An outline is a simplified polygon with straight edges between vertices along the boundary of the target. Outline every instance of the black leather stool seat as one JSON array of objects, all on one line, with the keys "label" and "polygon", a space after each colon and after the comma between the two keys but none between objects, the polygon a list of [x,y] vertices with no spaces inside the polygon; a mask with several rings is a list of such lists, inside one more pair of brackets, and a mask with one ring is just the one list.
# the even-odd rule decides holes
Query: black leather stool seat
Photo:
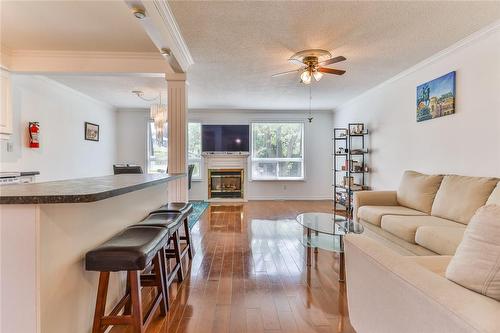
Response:
[{"label": "black leather stool seat", "polygon": [[157,213],[152,213],[143,220],[134,225],[130,226],[130,228],[151,226],[152,227],[161,227],[171,229],[176,226],[181,224],[184,214],[180,213],[168,212],[166,213],[162,212]]},{"label": "black leather stool seat", "polygon": [[151,214],[163,212],[177,212],[181,213],[190,214],[192,211],[192,204],[189,202],[170,202],[151,212]]},{"label": "black leather stool seat", "polygon": [[132,271],[145,269],[147,264],[149,264],[161,248],[163,248],[168,240],[169,234],[168,229],[160,227],[137,227],[133,228],[128,228],[119,233],[101,245],[87,253],[85,258],[86,270],[91,271]]}]

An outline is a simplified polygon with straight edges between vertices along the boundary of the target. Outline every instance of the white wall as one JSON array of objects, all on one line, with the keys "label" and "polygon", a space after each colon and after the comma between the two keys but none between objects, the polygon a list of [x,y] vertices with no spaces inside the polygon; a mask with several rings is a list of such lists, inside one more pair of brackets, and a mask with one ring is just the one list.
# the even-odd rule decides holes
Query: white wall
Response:
[{"label": "white wall", "polygon": [[[94,100],[89,97],[44,77],[29,75],[12,75],[12,89],[13,121],[14,133],[9,141],[0,141],[0,171],[41,171],[36,181],[44,181],[97,176],[112,174],[112,167],[116,156],[115,111],[112,107]],[[40,125],[40,149],[35,149],[28,148],[28,136],[27,127],[29,121],[38,121]],[[100,141],[96,142],[84,140],[84,121],[100,124]],[[12,151],[7,150],[7,144],[12,144]]]},{"label": "white wall", "polygon": [[[212,110],[189,110],[189,120],[209,124],[249,124],[253,121],[265,120],[280,121],[300,120],[305,122],[305,181],[250,181],[246,190],[248,200],[271,199],[332,199],[331,185],[332,154],[332,114],[328,112],[314,112],[314,119],[312,123],[307,122],[307,111],[301,112],[271,111],[231,110],[216,111]],[[205,178],[202,182],[193,182],[192,188],[190,192],[190,199],[207,199],[207,183]]]},{"label": "white wall", "polygon": [[149,118],[149,111],[142,109],[119,109],[116,114],[117,151],[117,159],[118,163],[126,163],[140,165],[145,170],[147,170],[146,165],[147,125]]},{"label": "white wall", "polygon": [[[365,122],[371,131],[369,144],[373,152],[370,157],[373,170],[371,177],[371,184],[374,189],[396,189],[404,169],[411,169],[427,173],[452,173],[476,176],[500,176],[500,29],[497,25],[495,30],[483,31],[451,47],[393,79],[361,95],[334,111],[334,127],[345,127],[348,122]],[[418,123],[416,123],[416,86],[445,74],[451,71],[456,71],[456,114]]]},{"label": "white wall", "polygon": [[[249,183],[246,192],[249,200],[266,199],[332,199],[331,186],[331,174],[332,164],[331,160],[332,144],[332,112],[314,112],[314,121],[310,124],[306,122],[307,112],[262,111],[240,110],[225,110],[221,111],[207,110],[189,110],[189,120],[209,124],[249,124],[255,120],[298,120],[305,121],[305,181],[253,181]],[[146,122],[149,116],[149,110],[128,110],[122,109],[117,112],[117,129],[118,161],[145,165],[146,133]],[[189,195],[191,200],[207,200],[207,187],[206,178],[201,181],[194,181]]]}]

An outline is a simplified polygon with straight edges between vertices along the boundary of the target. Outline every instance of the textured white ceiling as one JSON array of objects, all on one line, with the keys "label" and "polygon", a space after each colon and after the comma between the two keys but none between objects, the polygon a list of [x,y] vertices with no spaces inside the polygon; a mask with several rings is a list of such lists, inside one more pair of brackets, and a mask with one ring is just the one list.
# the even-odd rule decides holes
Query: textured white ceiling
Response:
[{"label": "textured white ceiling", "polygon": [[298,84],[298,75],[282,76],[271,79],[271,74],[296,68],[285,60],[295,52],[307,48],[323,48],[331,51],[334,56],[343,55],[349,60],[332,67],[348,70],[344,76],[326,76],[317,84],[312,87],[314,109],[330,109],[367,90],[500,18],[500,2],[332,2],[277,2],[272,1],[252,2],[212,2],[172,1],[171,7],[196,63],[189,69],[189,104],[191,108],[292,109],[306,109],[308,105],[308,88]]},{"label": "textured white ceiling", "polygon": [[[323,48],[331,51],[334,56],[343,55],[349,60],[332,67],[347,70],[344,76],[325,76],[322,81],[312,86],[312,109],[331,109],[343,103],[500,18],[500,1],[488,2],[397,2],[316,2],[265,1],[251,2],[213,2],[174,1],[170,4],[195,62],[189,71],[189,108],[203,108],[304,110],[309,107],[308,88],[298,83],[298,76],[291,75],[271,78],[271,74],[297,68],[286,61],[294,52],[308,48]],[[1,1],[1,43],[12,49],[152,52],[155,48],[122,1]],[[129,92],[134,89],[144,90],[149,97],[166,86],[162,77],[118,76],[50,76],[50,77],[79,91],[118,107],[148,107],[149,103],[141,101]]]},{"label": "textured white ceiling", "polygon": [[135,18],[131,14],[124,1],[8,1],[0,0],[1,13],[0,18],[0,40],[3,45],[12,50],[54,50],[77,51],[156,52],[156,48]]}]

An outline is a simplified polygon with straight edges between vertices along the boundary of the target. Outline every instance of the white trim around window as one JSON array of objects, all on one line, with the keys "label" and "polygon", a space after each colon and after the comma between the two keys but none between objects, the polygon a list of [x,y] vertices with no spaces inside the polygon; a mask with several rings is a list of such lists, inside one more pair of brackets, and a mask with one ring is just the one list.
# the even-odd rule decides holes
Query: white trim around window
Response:
[{"label": "white trim around window", "polygon": [[[305,146],[305,126],[303,121],[274,121],[255,121],[251,123],[251,134],[250,177],[252,181],[305,181],[305,164],[304,160],[305,152],[304,148]],[[259,124],[277,125],[294,124],[300,124],[300,157],[255,157],[255,152],[254,127]],[[289,175],[283,175],[282,168],[287,165]]]},{"label": "white trim around window", "polygon": [[[189,121],[188,124],[188,164],[195,164],[195,170],[193,174],[192,181],[202,181],[204,172],[203,167],[203,159],[201,155],[201,139],[202,141],[201,132],[201,128],[202,124],[198,121]],[[189,141],[190,135],[189,131],[190,125],[195,125],[199,126],[198,128],[199,136],[198,140],[199,144],[199,147],[193,147]]]}]

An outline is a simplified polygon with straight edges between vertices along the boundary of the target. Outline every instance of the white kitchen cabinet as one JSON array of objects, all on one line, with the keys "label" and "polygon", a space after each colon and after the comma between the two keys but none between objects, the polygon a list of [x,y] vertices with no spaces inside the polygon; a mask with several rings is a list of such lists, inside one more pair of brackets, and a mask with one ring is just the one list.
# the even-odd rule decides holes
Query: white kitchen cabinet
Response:
[{"label": "white kitchen cabinet", "polygon": [[4,69],[0,69],[0,79],[1,77],[0,86],[0,139],[8,139],[12,133],[12,115],[11,92],[11,80],[10,73]]}]

